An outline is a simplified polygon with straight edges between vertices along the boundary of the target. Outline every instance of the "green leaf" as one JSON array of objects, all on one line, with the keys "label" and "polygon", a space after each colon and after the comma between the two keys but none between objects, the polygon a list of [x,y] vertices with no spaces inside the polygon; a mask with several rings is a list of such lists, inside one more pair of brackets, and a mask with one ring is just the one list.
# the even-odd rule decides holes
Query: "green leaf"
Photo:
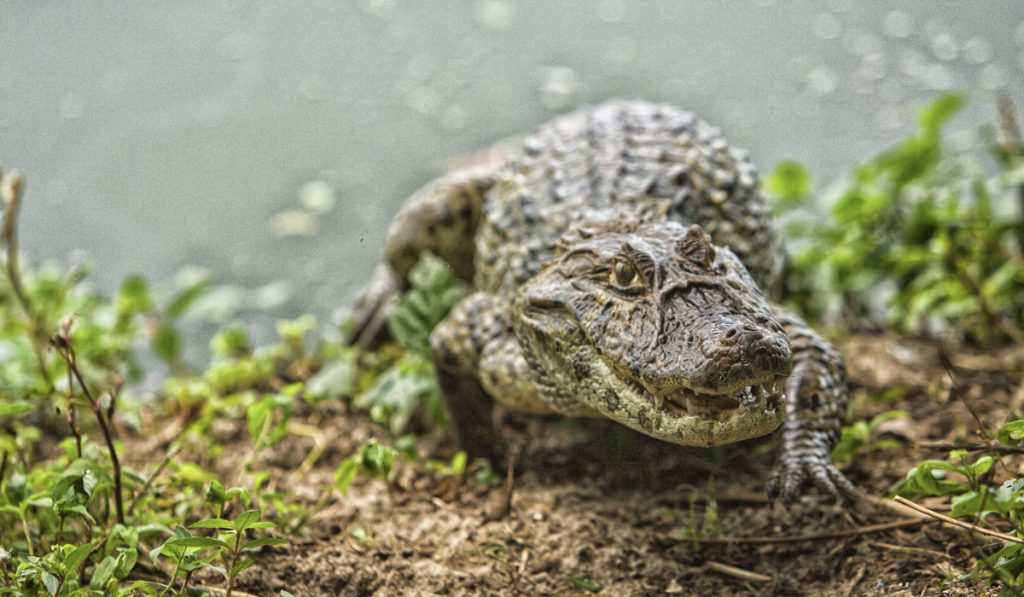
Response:
[{"label": "green leaf", "polygon": [[118,578],[126,578],[134,568],[138,559],[138,551],[135,549],[129,549],[120,553],[117,560],[117,565],[115,571],[115,576]]},{"label": "green leaf", "polygon": [[161,590],[160,585],[150,581],[138,580],[133,582],[127,587],[122,589],[118,596],[121,597],[136,597],[140,591],[148,595],[158,595]]},{"label": "green leaf", "polygon": [[579,576],[572,576],[569,580],[572,585],[576,588],[582,590],[595,593],[601,590],[602,586],[598,583],[588,578]]},{"label": "green leaf", "polygon": [[234,530],[238,532],[241,532],[250,528],[252,524],[260,520],[261,514],[261,510],[249,510],[238,515],[232,522]]},{"label": "green leaf", "polygon": [[5,402],[0,404],[0,417],[13,417],[32,412],[36,410],[36,406],[27,402]]},{"label": "green leaf", "polygon": [[247,354],[251,351],[250,341],[247,333],[245,329],[239,326],[229,326],[216,334],[210,341],[210,349],[212,353],[222,357],[235,357]]},{"label": "green leaf", "polygon": [[950,502],[950,516],[957,518],[967,516],[974,516],[978,514],[982,502],[981,495],[977,492],[972,490],[962,494],[953,496]]},{"label": "green leaf", "polygon": [[167,543],[182,547],[191,548],[208,548],[212,547],[226,550],[230,550],[230,546],[224,541],[211,537],[202,537],[196,536],[187,538],[173,539]]},{"label": "green leaf", "polygon": [[167,363],[176,363],[180,361],[181,351],[181,341],[179,333],[171,327],[166,325],[160,325],[152,339],[152,348],[155,354],[162,360]]},{"label": "green leaf", "polygon": [[464,450],[460,450],[454,456],[451,463],[451,472],[453,475],[460,476],[464,474],[468,459],[468,454]]},{"label": "green leaf", "polygon": [[258,442],[262,437],[267,424],[268,419],[273,413],[275,406],[273,400],[269,397],[264,397],[262,400],[255,402],[248,407],[247,412],[248,430],[254,442]]},{"label": "green leaf", "polygon": [[1000,445],[1007,446],[1019,446],[1024,439],[1024,420],[1014,420],[1003,425],[999,430],[997,434],[997,438]]},{"label": "green leaf", "polygon": [[236,576],[253,566],[255,562],[251,558],[246,558],[239,562],[235,565],[231,572],[232,576]]},{"label": "green leaf", "polygon": [[399,298],[388,317],[387,326],[393,338],[407,350],[424,355],[430,354],[429,335],[432,330],[465,295],[465,290],[461,282],[455,277],[447,263],[429,252],[424,252],[410,272],[409,277],[411,289]]},{"label": "green leaf", "polygon": [[249,542],[243,545],[241,549],[255,549],[266,546],[276,546],[289,544],[287,539],[270,537],[264,537]]},{"label": "green leaf", "polygon": [[229,499],[226,491],[222,483],[216,480],[212,480],[207,490],[206,497],[207,501],[218,505],[222,504]]},{"label": "green leaf", "polygon": [[995,463],[995,459],[989,455],[982,456],[974,463],[970,467],[973,474],[977,477],[983,475],[989,471]]},{"label": "green leaf", "polygon": [[43,572],[42,575],[43,582],[47,590],[50,594],[55,596],[60,582],[58,578],[52,574],[48,572]]},{"label": "green leaf", "polygon": [[183,315],[193,306],[195,302],[209,291],[211,286],[209,279],[204,278],[180,290],[172,299],[164,311],[165,316],[170,320],[174,320],[179,318]]},{"label": "green leaf", "polygon": [[921,111],[919,115],[919,122],[925,135],[931,137],[937,136],[942,126],[962,109],[966,102],[963,95],[956,93],[949,93],[939,97]]},{"label": "green leaf", "polygon": [[117,566],[117,558],[109,555],[97,565],[93,571],[92,577],[90,581],[90,587],[96,590],[104,590],[108,582],[113,578],[115,570]]},{"label": "green leaf", "polygon": [[810,191],[811,177],[805,168],[796,161],[786,160],[777,164],[774,170],[764,181],[765,188],[770,194],[787,203],[798,203],[806,199]]},{"label": "green leaf", "polygon": [[230,530],[234,528],[232,522],[221,518],[213,518],[199,521],[190,525],[189,528],[198,529],[202,528],[211,529],[225,529]]},{"label": "green leaf", "polygon": [[153,304],[148,285],[145,279],[137,275],[133,275],[125,278],[121,287],[117,302],[117,310],[122,316],[131,314],[151,312],[153,308]]},{"label": "green leaf", "polygon": [[361,464],[370,474],[381,479],[385,479],[389,476],[394,464],[396,453],[394,449],[383,445],[371,439],[364,446],[361,451]]},{"label": "green leaf", "polygon": [[154,566],[158,566],[158,560],[165,550],[167,544],[165,543],[150,550],[148,555],[150,559]]},{"label": "green leaf", "polygon": [[348,490],[358,473],[360,466],[357,457],[351,456],[344,459],[337,468],[335,474],[335,487],[344,494],[347,494]]},{"label": "green leaf", "polygon": [[354,357],[346,355],[346,357],[326,364],[318,373],[308,380],[306,387],[306,395],[315,399],[351,395],[355,389],[354,385],[356,368]]},{"label": "green leaf", "polygon": [[424,405],[429,407],[431,403],[440,401],[432,364],[421,355],[414,353],[407,353],[393,367],[376,379],[375,383],[365,392],[354,399],[353,406],[362,409],[369,409],[374,421],[386,426],[392,435],[399,435],[404,432],[418,408]]}]

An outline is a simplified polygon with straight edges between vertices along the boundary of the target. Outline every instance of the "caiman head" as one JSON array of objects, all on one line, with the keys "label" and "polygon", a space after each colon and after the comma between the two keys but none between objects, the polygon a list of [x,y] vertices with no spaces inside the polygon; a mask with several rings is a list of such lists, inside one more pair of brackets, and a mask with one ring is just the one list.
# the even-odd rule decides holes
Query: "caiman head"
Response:
[{"label": "caiman head", "polygon": [[768,302],[739,259],[729,249],[713,245],[699,225],[686,228],[674,221],[652,224],[639,224],[629,230],[579,231],[563,239],[560,255],[553,263],[520,288],[514,300],[516,334],[538,386],[571,397],[607,417],[653,437],[679,444],[699,446],[720,445],[766,434],[778,427],[784,416],[783,378],[790,374],[792,363],[788,336],[772,315]]}]

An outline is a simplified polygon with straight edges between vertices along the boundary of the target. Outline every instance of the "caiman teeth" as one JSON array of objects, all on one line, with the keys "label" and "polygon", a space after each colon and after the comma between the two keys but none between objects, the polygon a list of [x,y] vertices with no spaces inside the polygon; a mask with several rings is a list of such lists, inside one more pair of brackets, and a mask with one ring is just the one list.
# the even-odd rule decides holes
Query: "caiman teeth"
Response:
[{"label": "caiman teeth", "polygon": [[784,378],[780,377],[770,382],[745,386],[740,390],[730,394],[707,394],[684,389],[658,394],[651,392],[645,392],[655,407],[668,412],[715,420],[724,420],[743,412],[754,410],[776,410],[784,399]]}]

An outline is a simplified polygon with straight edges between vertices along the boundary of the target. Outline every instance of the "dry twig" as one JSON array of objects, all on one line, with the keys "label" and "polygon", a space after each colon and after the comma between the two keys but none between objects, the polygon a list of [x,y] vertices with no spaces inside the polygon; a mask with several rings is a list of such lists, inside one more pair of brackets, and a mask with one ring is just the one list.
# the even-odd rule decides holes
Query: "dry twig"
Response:
[{"label": "dry twig", "polygon": [[704,566],[705,569],[750,582],[770,582],[774,579],[770,576],[750,571],[733,566],[714,561],[707,561]]},{"label": "dry twig", "polygon": [[127,510],[128,515],[131,515],[140,499],[148,492],[156,478],[161,474],[166,467],[181,450],[181,446],[179,445],[169,450],[155,471],[149,477],[133,498]]},{"label": "dry twig", "polygon": [[988,529],[947,516],[929,509],[901,496],[897,496],[893,499],[901,504],[905,505],[944,523],[958,527],[979,534],[1000,539],[1004,541],[1024,544],[1024,540],[1012,535]]},{"label": "dry twig", "polygon": [[910,445],[914,449],[950,451],[953,450],[963,450],[969,452],[985,451],[989,452],[1007,454],[1019,454],[1024,453],[1024,446],[998,446],[977,444],[937,443],[929,442],[921,442]]},{"label": "dry twig", "polygon": [[[114,498],[118,523],[124,524],[124,514],[121,465],[116,450],[111,432],[111,425],[107,418],[113,413],[113,404],[103,406],[101,400],[97,399],[87,385],[77,364],[75,353],[71,340],[71,329],[74,323],[74,317],[65,319],[61,326],[61,331],[50,339],[51,344],[65,361],[68,368],[82,390],[93,411],[104,436],[112,466],[114,481]],[[107,393],[106,397],[112,402],[116,400],[115,395]]]},{"label": "dry twig", "polygon": [[699,540],[704,544],[768,544],[797,543],[846,538],[887,531],[892,529],[908,527],[931,522],[928,518],[909,518],[833,532],[809,534],[792,536],[728,536]]},{"label": "dry twig", "polygon": [[849,597],[853,592],[853,591],[866,574],[866,566],[862,564],[854,575],[846,584],[846,586],[843,592],[843,597]]},{"label": "dry twig", "polygon": [[17,235],[17,219],[24,188],[24,178],[18,170],[14,170],[5,176],[0,171],[0,194],[4,203],[2,237],[6,255],[6,276],[14,294],[26,316],[31,343],[39,365],[40,372],[48,388],[53,388],[53,381],[45,359],[46,341],[45,327],[24,290],[19,263],[19,249]]}]

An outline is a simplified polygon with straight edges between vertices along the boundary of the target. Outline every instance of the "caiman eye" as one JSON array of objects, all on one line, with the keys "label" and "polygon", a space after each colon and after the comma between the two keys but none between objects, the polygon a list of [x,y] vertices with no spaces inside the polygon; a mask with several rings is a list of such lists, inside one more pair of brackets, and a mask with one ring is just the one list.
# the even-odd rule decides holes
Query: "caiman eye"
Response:
[{"label": "caiman eye", "polygon": [[639,285],[640,281],[640,277],[636,269],[631,263],[621,260],[616,260],[611,271],[610,278],[613,285],[623,290],[635,290]]}]

